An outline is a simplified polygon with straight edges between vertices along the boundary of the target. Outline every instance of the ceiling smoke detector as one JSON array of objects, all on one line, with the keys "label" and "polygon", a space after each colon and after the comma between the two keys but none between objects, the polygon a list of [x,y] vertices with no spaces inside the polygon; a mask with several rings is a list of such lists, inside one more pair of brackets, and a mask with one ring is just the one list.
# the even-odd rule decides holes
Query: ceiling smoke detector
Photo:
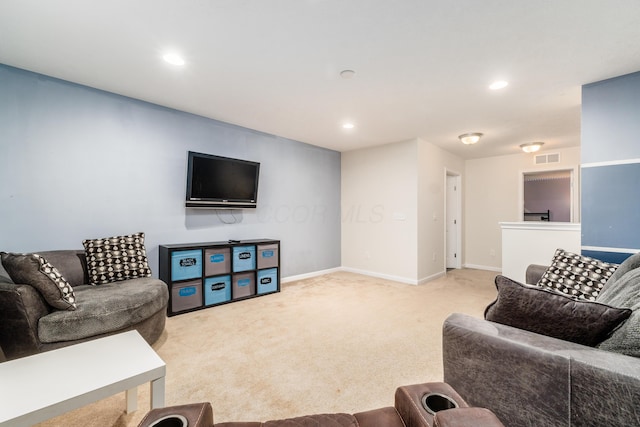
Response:
[{"label": "ceiling smoke detector", "polygon": [[354,77],[355,75],[355,71],[346,69],[340,72],[340,76],[344,79],[350,79]]}]

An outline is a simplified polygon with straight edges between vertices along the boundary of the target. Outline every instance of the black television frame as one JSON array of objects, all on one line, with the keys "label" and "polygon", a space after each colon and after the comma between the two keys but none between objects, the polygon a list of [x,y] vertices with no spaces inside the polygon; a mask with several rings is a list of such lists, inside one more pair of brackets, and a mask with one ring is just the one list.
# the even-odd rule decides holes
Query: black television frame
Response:
[{"label": "black television frame", "polygon": [[[257,203],[259,178],[260,170],[260,163],[258,162],[203,153],[188,151],[186,197],[185,206],[188,208],[221,208],[228,209],[257,208]],[[199,159],[210,160],[213,162],[221,162],[232,165],[237,164],[245,166],[251,166],[255,172],[255,180],[253,190],[253,198],[246,199],[244,198],[228,198],[214,197],[202,198],[192,197],[193,189],[194,167],[194,159]]]}]

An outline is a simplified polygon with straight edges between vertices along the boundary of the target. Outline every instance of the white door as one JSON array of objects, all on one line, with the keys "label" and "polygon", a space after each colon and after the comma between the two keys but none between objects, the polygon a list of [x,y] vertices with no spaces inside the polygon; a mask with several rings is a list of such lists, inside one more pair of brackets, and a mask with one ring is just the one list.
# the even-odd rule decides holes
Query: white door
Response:
[{"label": "white door", "polygon": [[460,179],[460,175],[446,175],[446,219],[445,232],[446,236],[445,240],[446,244],[446,268],[460,268],[461,264],[459,243],[460,239]]}]

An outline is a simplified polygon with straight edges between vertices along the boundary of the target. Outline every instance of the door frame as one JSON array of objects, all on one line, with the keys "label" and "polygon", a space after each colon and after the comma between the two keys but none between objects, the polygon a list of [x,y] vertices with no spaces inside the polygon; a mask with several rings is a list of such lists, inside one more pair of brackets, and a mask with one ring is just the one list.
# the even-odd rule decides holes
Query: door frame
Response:
[{"label": "door frame", "polygon": [[519,171],[518,180],[519,189],[518,206],[518,222],[524,222],[524,179],[526,174],[542,173],[560,171],[570,171],[570,219],[569,223],[579,222],[579,203],[578,198],[579,190],[576,185],[579,180],[579,167],[558,167],[545,169],[528,169]]},{"label": "door frame", "polygon": [[[444,265],[445,269],[451,268],[458,269],[462,269],[462,227],[463,223],[462,210],[462,175],[457,171],[445,168],[444,173],[444,219],[443,223],[444,259]],[[447,231],[447,227],[449,220],[455,218],[456,237],[454,243],[456,251],[456,256],[453,262],[449,264],[448,255],[450,244]],[[452,179],[456,186],[456,192],[450,195],[449,188],[449,180]],[[449,203],[451,197],[453,197],[453,208],[454,212],[448,209]]]}]

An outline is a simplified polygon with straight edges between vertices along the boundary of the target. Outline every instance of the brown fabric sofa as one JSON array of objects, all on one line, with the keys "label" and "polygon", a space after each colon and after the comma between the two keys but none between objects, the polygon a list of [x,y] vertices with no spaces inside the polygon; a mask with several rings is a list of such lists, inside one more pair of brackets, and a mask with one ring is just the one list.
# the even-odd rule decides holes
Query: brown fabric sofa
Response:
[{"label": "brown fabric sofa", "polygon": [[62,347],[81,342],[134,329],[150,344],[156,341],[164,330],[169,295],[167,285],[158,279],[150,277],[131,279],[96,286],[88,285],[86,258],[83,250],[57,250],[38,253],[53,265],[72,286],[77,300],[77,309],[72,311],[56,309],[49,305],[41,293],[28,283],[14,283],[0,263],[0,348],[8,360]]},{"label": "brown fabric sofa", "polygon": [[[212,408],[208,402],[168,407],[151,410],[140,423],[138,427],[178,427],[182,425],[179,421],[180,417],[191,427],[500,427],[504,427],[491,411],[481,408],[470,408],[460,396],[446,383],[426,383],[399,387],[395,392],[395,407],[386,407],[353,414],[339,413],[309,415],[292,418],[262,422],[232,422],[214,423]],[[448,397],[447,404],[442,407],[441,400],[426,404],[432,409],[426,409],[423,405],[423,400],[428,396],[435,396],[438,400],[444,395]],[[450,407],[457,404],[456,408]]]}]

